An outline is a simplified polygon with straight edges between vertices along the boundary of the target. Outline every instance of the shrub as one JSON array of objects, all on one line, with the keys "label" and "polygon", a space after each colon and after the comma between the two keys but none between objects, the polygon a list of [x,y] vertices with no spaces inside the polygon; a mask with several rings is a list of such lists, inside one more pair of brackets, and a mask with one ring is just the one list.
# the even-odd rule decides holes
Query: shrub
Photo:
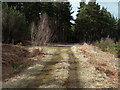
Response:
[{"label": "shrub", "polygon": [[99,47],[104,51],[107,51],[109,47],[112,47],[110,46],[114,43],[113,42],[112,40],[105,39],[107,40],[101,40],[100,42],[96,41],[94,44]]},{"label": "shrub", "polygon": [[113,40],[106,38],[108,39],[102,40],[99,42],[97,41],[93,44],[95,45],[102,49],[103,51],[107,51],[116,55],[117,56],[119,56],[120,50],[120,43],[114,43]]}]

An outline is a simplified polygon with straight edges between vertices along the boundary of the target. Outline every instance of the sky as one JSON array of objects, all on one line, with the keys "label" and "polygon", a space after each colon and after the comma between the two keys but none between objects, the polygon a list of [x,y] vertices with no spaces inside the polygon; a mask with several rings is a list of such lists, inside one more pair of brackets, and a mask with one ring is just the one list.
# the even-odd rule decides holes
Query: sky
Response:
[{"label": "sky", "polygon": [[[100,8],[104,7],[107,8],[107,9],[113,16],[118,18],[118,4],[119,0],[97,0],[97,3],[102,7]],[[78,10],[79,4],[79,2],[82,0],[69,0],[72,5],[73,9],[74,10],[71,10],[75,12],[71,15],[75,18],[73,19],[76,19],[76,15]],[[90,0],[86,0],[86,4],[88,1]]]}]

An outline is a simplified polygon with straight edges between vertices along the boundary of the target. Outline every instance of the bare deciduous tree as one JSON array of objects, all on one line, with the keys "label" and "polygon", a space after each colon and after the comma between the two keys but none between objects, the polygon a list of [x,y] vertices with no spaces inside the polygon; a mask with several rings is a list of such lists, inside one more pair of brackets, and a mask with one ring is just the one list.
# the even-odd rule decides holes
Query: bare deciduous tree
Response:
[{"label": "bare deciduous tree", "polygon": [[44,13],[44,15],[43,13],[40,21],[37,27],[36,26],[34,22],[31,24],[31,37],[32,43],[33,41],[35,46],[39,46],[43,45],[44,46],[48,44],[46,43],[53,42],[55,38],[54,34],[55,36],[55,31],[50,28],[50,24],[51,25],[48,17],[46,13]]}]

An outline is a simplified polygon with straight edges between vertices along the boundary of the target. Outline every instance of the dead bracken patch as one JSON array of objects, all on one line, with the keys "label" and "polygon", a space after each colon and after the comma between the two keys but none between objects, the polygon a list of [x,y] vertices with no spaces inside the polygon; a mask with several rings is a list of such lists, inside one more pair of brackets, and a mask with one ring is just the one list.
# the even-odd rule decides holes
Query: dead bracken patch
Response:
[{"label": "dead bracken patch", "polygon": [[[95,68],[95,70],[94,71],[97,72],[97,74],[102,74],[102,76],[100,76],[97,78],[98,79],[98,82],[97,82],[99,84],[100,82],[103,82],[103,83],[101,83],[101,85],[97,85],[94,87],[101,88],[101,87],[111,87],[114,88],[114,87],[119,87],[117,85],[118,84],[118,76],[119,76],[119,73],[118,73],[118,65],[117,64],[118,64],[118,59],[117,58],[115,58],[114,55],[107,52],[104,52],[99,49],[100,49],[92,45],[89,45],[85,43],[85,44],[82,45],[75,45],[75,46],[73,46],[73,48],[72,48],[76,52],[75,54],[77,53],[78,55],[80,55],[80,56],[78,56],[78,60],[80,57],[81,59],[79,60],[80,61],[80,63],[82,63],[82,64],[80,64],[80,67],[81,67],[86,70],[86,68],[91,71],[87,71],[87,72],[83,71],[84,73],[92,73],[93,70],[90,70],[91,67]],[[106,81],[110,83],[107,83],[106,85],[102,85],[102,84],[105,83]],[[104,81],[101,81],[101,77],[103,77],[104,78]],[[88,78],[88,81],[90,78],[87,77],[87,78],[84,79],[87,81],[87,78]],[[96,77],[93,78],[94,80]],[[108,81],[111,80],[111,82]],[[105,77],[107,77],[106,79]],[[88,82],[86,82],[87,84]],[[91,83],[91,85],[93,84]],[[83,67],[84,67],[84,68]],[[87,67],[88,67],[88,68]],[[93,73],[94,74],[94,73]],[[84,76],[84,75],[83,75]],[[96,75],[95,75],[96,76]],[[104,76],[104,77],[103,76]],[[100,79],[100,80],[99,79]],[[85,81],[84,81],[85,82]],[[102,85],[102,86],[101,85]],[[107,85],[107,86],[106,86]]]},{"label": "dead bracken patch", "polygon": [[10,65],[10,62],[11,64],[14,60],[14,63],[17,63],[19,59],[21,60],[22,59],[30,56],[30,52],[26,49],[21,46],[16,45],[4,44],[2,46],[2,61],[3,63],[1,64],[6,65]]},{"label": "dead bracken patch", "polygon": [[[35,63],[35,60],[31,58],[33,57],[33,56],[32,57],[33,53],[35,53],[34,54],[34,57],[36,53],[33,52],[30,52],[25,48],[22,46],[18,45],[6,44],[2,44],[2,80],[5,81],[10,78],[14,76],[18,73],[22,71],[29,66]],[[40,55],[40,51],[39,53],[37,53],[37,55]],[[36,50],[34,51],[36,52]]]},{"label": "dead bracken patch", "polygon": [[[78,50],[79,53],[79,51],[84,54],[84,55],[89,57],[90,59],[88,61],[89,63],[95,66],[96,70],[100,70],[98,71],[103,72],[109,77],[113,77],[112,78],[118,79],[118,73],[117,69],[114,68],[116,67],[111,66],[110,62],[109,61],[111,60],[108,61],[103,57],[100,56],[98,52],[97,54],[94,50],[94,48],[99,49],[91,45],[85,44],[79,47],[81,48],[76,50]],[[105,53],[109,56],[109,54],[111,58],[112,55],[107,53]],[[101,53],[103,53],[102,51]]]}]

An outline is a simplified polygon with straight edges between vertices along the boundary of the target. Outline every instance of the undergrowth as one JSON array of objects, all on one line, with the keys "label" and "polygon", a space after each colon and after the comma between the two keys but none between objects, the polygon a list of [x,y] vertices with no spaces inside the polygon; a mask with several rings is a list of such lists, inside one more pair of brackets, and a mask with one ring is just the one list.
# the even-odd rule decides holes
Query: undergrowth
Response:
[{"label": "undergrowth", "polygon": [[106,39],[104,40],[99,41],[101,42],[96,41],[94,44],[94,45],[99,47],[99,49],[100,47],[102,51],[106,51],[116,55],[118,58],[120,54],[120,42],[114,43],[114,41],[110,39]]}]

